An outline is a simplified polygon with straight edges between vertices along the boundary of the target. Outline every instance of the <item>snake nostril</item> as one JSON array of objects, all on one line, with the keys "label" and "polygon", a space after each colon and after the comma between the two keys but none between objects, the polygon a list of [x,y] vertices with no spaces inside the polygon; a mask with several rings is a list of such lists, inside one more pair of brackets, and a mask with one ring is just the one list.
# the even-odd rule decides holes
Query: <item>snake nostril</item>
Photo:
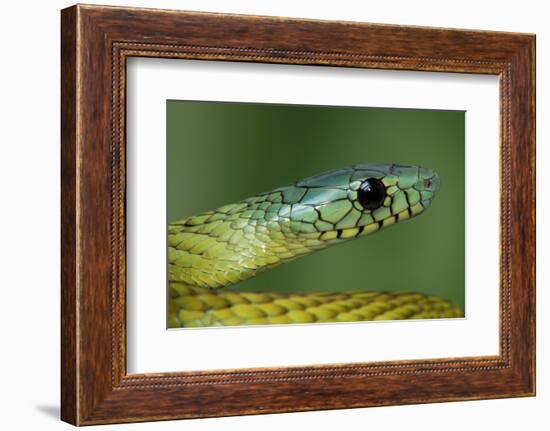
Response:
[{"label": "snake nostril", "polygon": [[425,188],[430,189],[432,187],[433,183],[431,179],[428,179],[424,181]]}]

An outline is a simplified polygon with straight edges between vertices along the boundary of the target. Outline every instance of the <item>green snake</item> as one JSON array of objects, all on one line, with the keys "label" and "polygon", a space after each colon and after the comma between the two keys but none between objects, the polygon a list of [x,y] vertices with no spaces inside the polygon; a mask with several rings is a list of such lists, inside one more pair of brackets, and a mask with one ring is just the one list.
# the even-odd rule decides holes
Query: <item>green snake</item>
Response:
[{"label": "green snake", "polygon": [[462,317],[462,310],[442,298],[415,293],[365,292],[276,293],[266,292],[237,292],[225,288],[255,276],[261,272],[325,248],[381,231],[395,224],[418,216],[430,206],[439,189],[440,178],[433,169],[392,164],[369,164],[332,170],[219,208],[173,222],[168,225],[168,265],[169,299],[168,327],[186,327],[377,320],[435,317]]}]

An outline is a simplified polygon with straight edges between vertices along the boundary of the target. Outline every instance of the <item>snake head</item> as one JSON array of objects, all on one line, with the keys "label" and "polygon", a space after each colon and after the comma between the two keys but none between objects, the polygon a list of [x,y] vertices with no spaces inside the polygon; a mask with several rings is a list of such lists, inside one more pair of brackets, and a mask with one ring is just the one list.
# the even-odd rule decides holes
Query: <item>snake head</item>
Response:
[{"label": "snake head", "polygon": [[428,208],[438,191],[440,183],[437,173],[431,169],[412,166],[404,166],[392,164],[360,165],[329,171],[297,182],[291,186],[276,190],[283,195],[283,204],[286,204],[279,213],[283,220],[288,219],[291,228],[296,234],[320,232],[322,240],[343,239],[357,237],[372,233],[401,221],[415,217]]}]

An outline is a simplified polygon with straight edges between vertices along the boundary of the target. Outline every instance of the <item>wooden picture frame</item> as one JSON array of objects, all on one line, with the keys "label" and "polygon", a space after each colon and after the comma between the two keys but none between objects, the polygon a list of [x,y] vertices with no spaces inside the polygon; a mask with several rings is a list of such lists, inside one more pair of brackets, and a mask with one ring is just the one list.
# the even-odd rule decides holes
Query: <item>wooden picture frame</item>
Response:
[{"label": "wooden picture frame", "polygon": [[[62,373],[61,417],[65,422],[80,425],[360,407],[535,395],[535,35],[525,34],[337,22],[112,7],[76,5],[62,11],[61,45],[62,169]],[[312,65],[400,70],[453,72],[498,75],[500,84],[501,215],[500,226],[500,354],[495,356],[236,370],[142,374],[126,374],[125,194],[126,188],[125,163],[125,64],[130,56]]]}]

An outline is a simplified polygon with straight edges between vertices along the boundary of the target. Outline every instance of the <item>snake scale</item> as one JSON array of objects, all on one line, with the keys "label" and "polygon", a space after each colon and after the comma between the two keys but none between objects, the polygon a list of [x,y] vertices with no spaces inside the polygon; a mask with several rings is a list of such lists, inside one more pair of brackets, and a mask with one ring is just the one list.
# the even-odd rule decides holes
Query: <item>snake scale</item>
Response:
[{"label": "snake scale", "polygon": [[344,291],[309,293],[236,292],[227,287],[255,276],[265,270],[334,245],[381,231],[395,224],[418,216],[429,207],[439,189],[440,180],[435,170],[413,166],[371,164],[355,166],[333,170],[194,216],[175,221],[168,225],[168,327],[190,327],[352,321],[413,319],[463,316],[463,310],[444,299],[437,296],[406,292]]}]

